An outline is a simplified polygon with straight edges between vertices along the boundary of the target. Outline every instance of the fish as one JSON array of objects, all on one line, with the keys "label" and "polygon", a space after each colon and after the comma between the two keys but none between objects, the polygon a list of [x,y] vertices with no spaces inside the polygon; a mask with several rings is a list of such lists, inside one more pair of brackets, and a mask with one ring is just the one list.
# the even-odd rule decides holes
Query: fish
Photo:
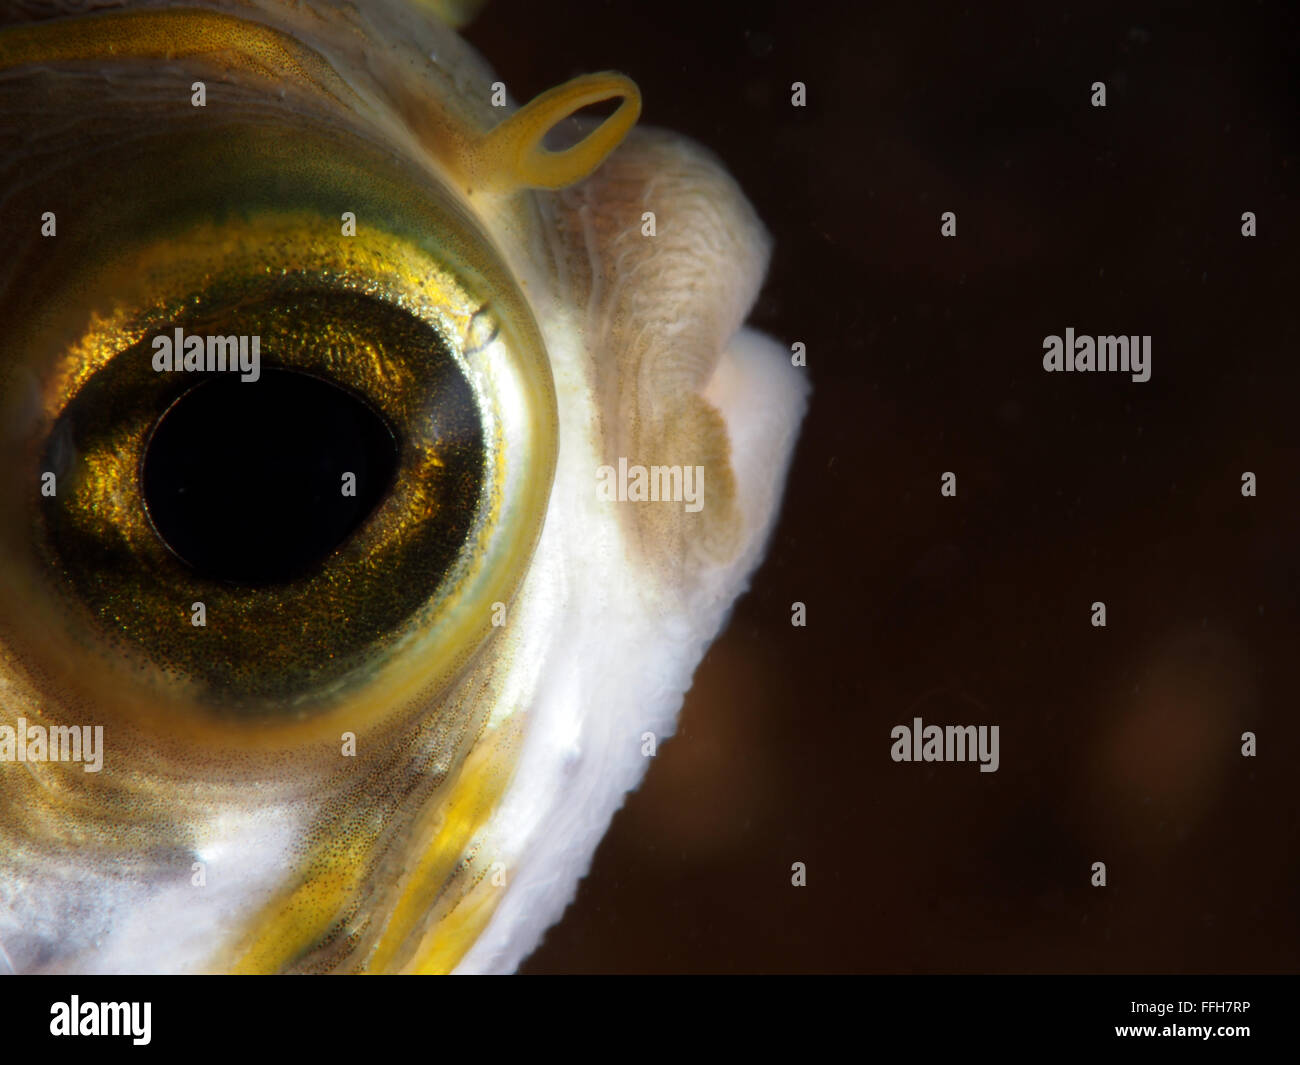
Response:
[{"label": "fish", "polygon": [[[515,971],[569,904],[613,815],[671,734],[695,669],[749,584],[773,534],[810,387],[789,347],[746,324],[771,260],[772,237],[721,160],[690,138],[642,124],[638,85],[612,70],[581,75],[524,103],[457,32],[482,4],[373,0],[364,5],[273,0],[104,3],[22,0],[0,15],[0,221],[10,242],[0,282],[0,970],[46,973],[490,973]],[[331,383],[374,411],[393,436],[395,472],[346,538],[301,570],[256,580],[199,566],[168,535],[148,470],[164,460],[222,462],[253,429],[246,402],[302,375]],[[215,429],[183,446],[162,426],[181,417],[197,374],[156,371],[154,340],[185,336],[260,339],[261,379],[225,375]],[[653,471],[656,496],[603,490],[613,468]],[[234,545],[256,557],[275,536],[252,516]],[[98,737],[95,772],[70,746],[81,735]],[[263,400],[293,425],[292,400]]]}]

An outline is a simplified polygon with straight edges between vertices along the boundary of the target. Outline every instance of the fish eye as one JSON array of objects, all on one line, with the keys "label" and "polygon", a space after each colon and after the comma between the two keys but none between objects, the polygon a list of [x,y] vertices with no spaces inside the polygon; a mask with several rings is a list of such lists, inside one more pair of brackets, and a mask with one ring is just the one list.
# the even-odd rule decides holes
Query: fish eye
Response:
[{"label": "fish eye", "polygon": [[[273,718],[289,702],[300,716],[419,664],[415,685],[436,685],[473,651],[486,632],[492,602],[508,603],[539,527],[554,459],[554,402],[545,353],[525,305],[487,238],[434,182],[393,163],[340,126],[297,113],[292,130],[236,117],[218,129],[167,126],[86,161],[48,167],[40,195],[59,227],[41,256],[76,264],[75,289],[46,267],[39,285],[11,284],[5,309],[6,341],[27,356],[10,381],[39,382],[36,392],[6,394],[24,461],[9,468],[5,534],[11,577],[8,600],[43,616],[41,653],[58,644],[50,632],[67,632],[77,648],[103,644],[97,689],[147,688],[149,706],[191,704],[196,714]],[[339,424],[354,427],[351,450],[340,450]],[[24,580],[24,572],[54,575],[53,581]],[[48,495],[31,491],[47,473]]]},{"label": "fish eye", "polygon": [[560,914],[613,812],[646,770],[645,736],[669,736],[693,670],[764,552],[807,393],[780,344],[744,326],[771,249],[761,222],[718,161],[682,137],[634,128],[641,110],[636,84],[616,72],[581,75],[517,107],[486,63],[429,11],[467,5],[255,3],[230,10],[129,5],[87,15],[70,2],[0,17],[0,226],[13,241],[0,266],[0,783],[0,961],[22,971],[419,972],[511,970]]}]

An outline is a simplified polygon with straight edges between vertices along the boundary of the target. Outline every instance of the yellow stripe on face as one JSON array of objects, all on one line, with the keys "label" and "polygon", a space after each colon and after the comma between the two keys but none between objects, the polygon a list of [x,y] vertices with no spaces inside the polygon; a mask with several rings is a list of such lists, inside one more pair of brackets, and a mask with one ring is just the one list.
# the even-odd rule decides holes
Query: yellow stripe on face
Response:
[{"label": "yellow stripe on face", "polygon": [[427,804],[417,836],[432,836],[415,868],[398,887],[400,893],[382,937],[366,965],[366,972],[400,972],[445,973],[451,970],[477,938],[495,908],[502,891],[488,875],[493,856],[482,854],[480,834],[502,797],[513,774],[522,737],[521,715],[516,714],[480,738],[467,758],[453,792],[444,801]]},{"label": "yellow stripe on face", "polygon": [[288,35],[263,24],[218,12],[195,9],[178,8],[153,11],[114,11],[0,29],[0,69],[33,63],[132,58],[172,59],[220,55],[234,68],[276,79],[291,78],[338,99],[353,95],[346,84],[323,58]]},{"label": "yellow stripe on face", "polygon": [[453,29],[459,29],[473,20],[487,4],[487,0],[410,0],[414,6],[430,11]]},{"label": "yellow stripe on face", "polygon": [[289,971],[328,941],[355,936],[361,940],[356,970],[367,973],[449,973],[477,938],[495,908],[500,892],[487,875],[490,864],[481,852],[481,832],[501,798],[513,773],[521,730],[516,717],[480,737],[451,786],[428,802],[410,840],[399,840],[396,846],[420,856],[411,869],[398,875],[392,890],[381,894],[373,908],[382,927],[372,932],[356,919],[358,902],[367,892],[367,881],[378,881],[380,826],[328,825],[319,835],[325,840],[308,861],[306,878],[262,910],[228,970],[242,975]]}]

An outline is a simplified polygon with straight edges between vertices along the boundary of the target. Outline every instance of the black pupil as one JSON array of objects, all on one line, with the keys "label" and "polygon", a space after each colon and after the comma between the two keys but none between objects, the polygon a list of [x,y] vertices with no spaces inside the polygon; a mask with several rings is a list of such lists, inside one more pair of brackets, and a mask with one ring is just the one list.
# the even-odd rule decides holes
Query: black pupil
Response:
[{"label": "black pupil", "polygon": [[143,497],[154,526],[172,551],[204,577],[247,585],[277,584],[303,575],[335,550],[367,518],[390,488],[398,457],[396,441],[384,421],[364,402],[328,382],[303,374],[264,366],[257,382],[243,382],[236,374],[206,379],[179,398],[162,416],[149,442],[142,466]]}]

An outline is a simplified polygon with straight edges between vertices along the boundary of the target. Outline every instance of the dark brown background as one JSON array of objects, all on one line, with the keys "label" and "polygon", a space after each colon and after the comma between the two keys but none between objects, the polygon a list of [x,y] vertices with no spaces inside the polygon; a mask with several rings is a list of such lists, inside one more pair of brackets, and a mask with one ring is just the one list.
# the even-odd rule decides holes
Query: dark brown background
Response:
[{"label": "dark brown background", "polygon": [[[611,68],[633,75],[646,99],[643,122],[678,129],[716,150],[776,236],[776,260],[753,321],[784,340],[806,342],[814,394],[770,556],[698,673],[680,727],[615,820],[573,905],[526,965],[526,971],[1295,971],[1300,969],[1297,675],[1300,436],[1297,432],[1296,192],[1300,25],[1294,6],[1100,3],[964,5],[497,0],[469,34],[521,101],[580,72]],[[1065,331],[1153,335],[1153,379],[1043,373],[1042,337]],[[1001,769],[891,762],[889,729],[918,715],[934,723],[1000,725]],[[958,213],[958,239],[939,238],[943,210]],[[808,603],[808,628],[789,626],[791,601]],[[958,498],[939,497],[942,471],[958,473]],[[1260,757],[1242,759],[1239,735],[1257,732]],[[1242,211],[1257,212],[1259,237],[1240,237]],[[1242,471],[1258,474],[1259,498],[1241,498]],[[1108,863],[1109,887],[1089,886],[1094,860]],[[788,104],[794,80],[808,83],[808,108]],[[1107,82],[1108,107],[1089,106],[1092,81]],[[789,886],[793,861],[807,862],[808,887]],[[1107,602],[1108,627],[1090,626],[1092,601]]]}]

